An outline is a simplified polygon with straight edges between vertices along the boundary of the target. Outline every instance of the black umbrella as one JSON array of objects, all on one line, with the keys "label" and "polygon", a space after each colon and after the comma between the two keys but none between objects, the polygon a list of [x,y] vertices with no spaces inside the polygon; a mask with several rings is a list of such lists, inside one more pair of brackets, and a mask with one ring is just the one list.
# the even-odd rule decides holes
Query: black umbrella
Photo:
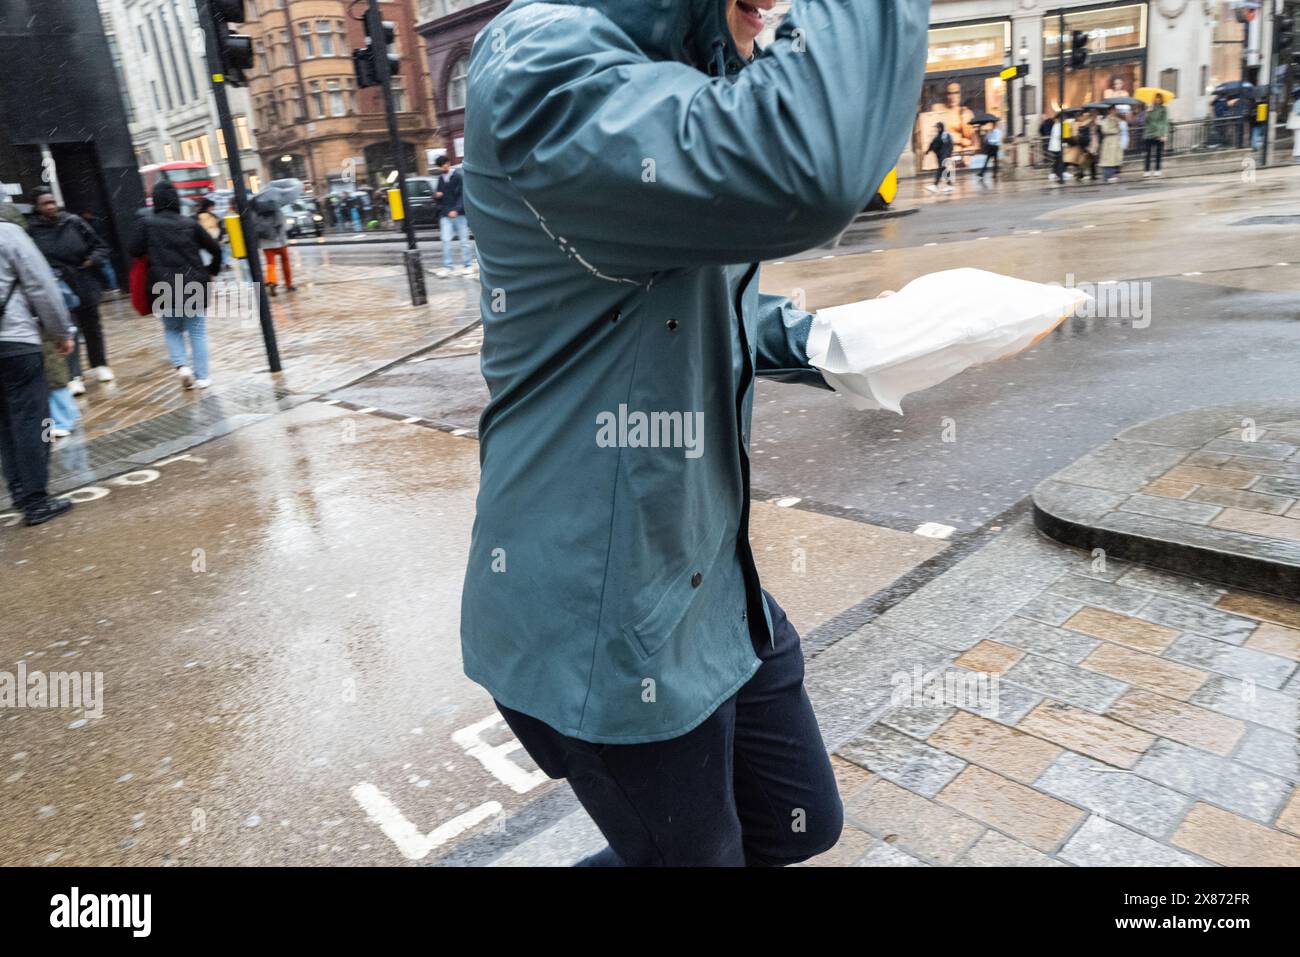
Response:
[{"label": "black umbrella", "polygon": [[971,121],[973,125],[981,125],[989,123],[996,123],[1000,122],[1000,118],[990,113],[983,113],[974,117]]},{"label": "black umbrella", "polygon": [[1134,97],[1126,96],[1116,96],[1112,97],[1105,97],[1102,104],[1113,106],[1144,107],[1147,105],[1142,101]]},{"label": "black umbrella", "polygon": [[1094,111],[1103,111],[1108,109],[1111,104],[1103,102],[1095,102],[1091,103],[1086,103],[1079,109]]},{"label": "black umbrella", "polygon": [[1236,80],[1222,83],[1215,87],[1214,92],[1214,96],[1248,96],[1253,95],[1254,90],[1253,85],[1245,81]]}]

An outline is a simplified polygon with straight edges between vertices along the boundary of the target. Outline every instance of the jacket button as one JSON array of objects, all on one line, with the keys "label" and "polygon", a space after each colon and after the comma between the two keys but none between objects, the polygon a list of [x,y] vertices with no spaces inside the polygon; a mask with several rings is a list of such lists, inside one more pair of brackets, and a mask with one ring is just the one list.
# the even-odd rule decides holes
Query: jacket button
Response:
[{"label": "jacket button", "polygon": [[702,581],[702,577],[701,573],[697,572],[692,575],[691,580],[691,584],[693,588],[698,588]]},{"label": "jacket button", "polygon": [[675,331],[678,327],[678,322],[674,319],[669,319],[666,324],[668,329],[671,331]]}]

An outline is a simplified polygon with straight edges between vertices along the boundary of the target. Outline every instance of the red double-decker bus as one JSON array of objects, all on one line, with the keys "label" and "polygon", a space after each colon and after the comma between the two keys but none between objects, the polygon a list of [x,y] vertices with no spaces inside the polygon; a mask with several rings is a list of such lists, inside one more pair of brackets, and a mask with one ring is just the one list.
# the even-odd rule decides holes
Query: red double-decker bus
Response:
[{"label": "red double-decker bus", "polygon": [[200,161],[182,160],[149,165],[140,168],[139,172],[144,182],[146,203],[151,205],[153,187],[161,180],[168,180],[175,186],[183,202],[187,205],[197,198],[212,193],[215,187],[215,182],[209,166]]}]

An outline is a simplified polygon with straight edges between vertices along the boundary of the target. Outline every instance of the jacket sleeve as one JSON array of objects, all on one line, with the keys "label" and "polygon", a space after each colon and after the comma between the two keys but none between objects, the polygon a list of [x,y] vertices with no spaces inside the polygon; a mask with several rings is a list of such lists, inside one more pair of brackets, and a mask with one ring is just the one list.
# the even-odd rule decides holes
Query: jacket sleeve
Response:
[{"label": "jacket sleeve", "polygon": [[782,296],[760,293],[757,312],[756,371],[759,376],[779,381],[830,388],[818,370],[808,365],[807,342],[813,319],[813,314],[795,307],[791,300]]},{"label": "jacket sleeve", "polygon": [[56,278],[45,258],[25,232],[15,236],[14,251],[14,265],[17,277],[21,284],[22,292],[44,335],[59,340],[66,339],[71,335],[72,325],[62,292],[57,284]]},{"label": "jacket sleeve", "polygon": [[652,61],[614,24],[602,15],[541,18],[506,13],[504,43],[485,29],[472,59],[470,91],[486,98],[471,109],[488,110],[499,167],[550,232],[563,239],[568,251],[609,274],[628,276],[679,267],[761,260],[808,249],[834,236],[860,211],[900,155],[911,131],[925,60],[929,0],[803,0],[784,21],[774,41],[733,79],[714,78],[676,61]]},{"label": "jacket sleeve", "polygon": [[85,257],[91,260],[93,265],[98,266],[109,259],[110,253],[107,244],[99,234],[83,219],[77,216],[76,221],[78,231],[89,249]]},{"label": "jacket sleeve", "polygon": [[142,217],[134,225],[128,245],[128,253],[135,258],[147,256],[148,248],[146,219]]}]

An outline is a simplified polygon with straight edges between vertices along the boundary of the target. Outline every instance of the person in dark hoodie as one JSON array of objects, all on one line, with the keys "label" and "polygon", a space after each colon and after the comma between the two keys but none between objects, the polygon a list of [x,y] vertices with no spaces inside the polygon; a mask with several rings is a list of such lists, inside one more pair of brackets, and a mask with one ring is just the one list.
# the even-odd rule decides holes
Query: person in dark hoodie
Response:
[{"label": "person in dark hoodie", "polygon": [[111,382],[115,376],[108,364],[107,349],[98,308],[102,295],[102,265],[109,257],[109,249],[93,228],[80,217],[60,210],[57,199],[50,191],[36,193],[35,200],[36,215],[30,226],[31,238],[44,255],[57,277],[68,285],[80,302],[72,311],[74,322],[85,341],[90,368],[86,374],[92,381]]},{"label": "person in dark hoodie", "polygon": [[[148,279],[154,314],[162,319],[169,358],[184,388],[206,388],[210,385],[208,348],[206,332],[206,309],[209,283],[222,269],[222,247],[198,221],[182,215],[179,194],[171,183],[162,180],[153,189],[153,214],[140,218],[129,246],[132,257],[148,257]],[[205,265],[200,254],[201,249],[212,255],[210,263]],[[186,356],[187,335],[192,359]]]}]

